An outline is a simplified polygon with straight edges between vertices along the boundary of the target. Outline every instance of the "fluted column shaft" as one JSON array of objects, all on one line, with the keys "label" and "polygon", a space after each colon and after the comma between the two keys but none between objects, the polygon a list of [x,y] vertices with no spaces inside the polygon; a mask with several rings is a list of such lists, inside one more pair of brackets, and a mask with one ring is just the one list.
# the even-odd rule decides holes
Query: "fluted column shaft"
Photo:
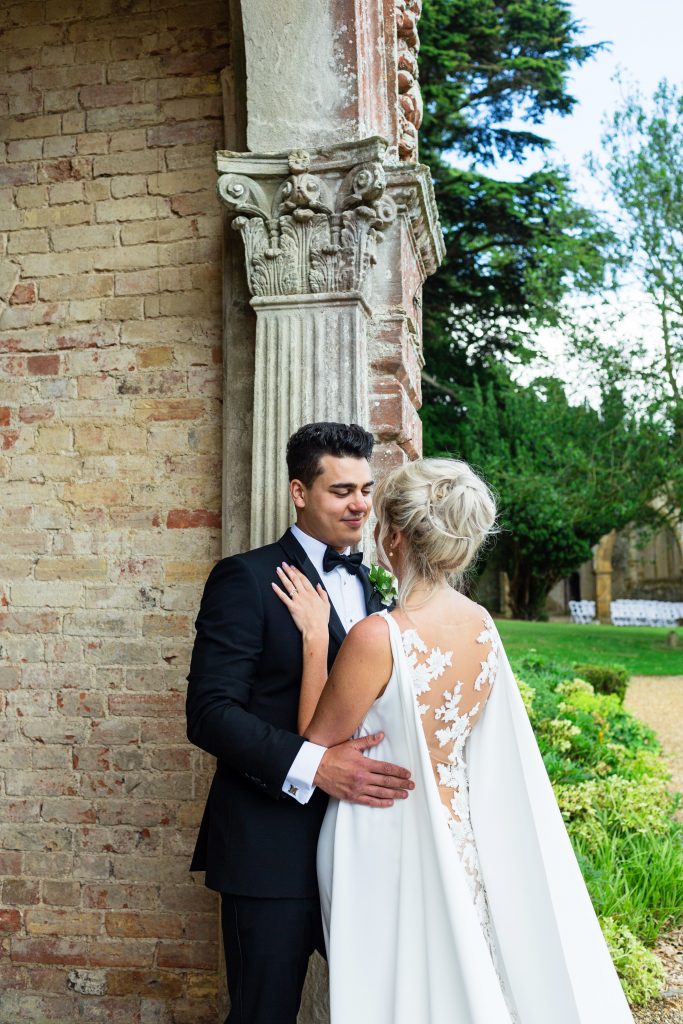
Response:
[{"label": "fluted column shaft", "polygon": [[329,420],[368,424],[368,398],[366,325],[370,310],[360,293],[322,293],[280,297],[255,297],[251,302],[257,313],[256,359],[255,363],[251,527],[251,546],[255,547],[272,541],[284,531],[292,516],[284,454],[288,437],[305,422]]}]

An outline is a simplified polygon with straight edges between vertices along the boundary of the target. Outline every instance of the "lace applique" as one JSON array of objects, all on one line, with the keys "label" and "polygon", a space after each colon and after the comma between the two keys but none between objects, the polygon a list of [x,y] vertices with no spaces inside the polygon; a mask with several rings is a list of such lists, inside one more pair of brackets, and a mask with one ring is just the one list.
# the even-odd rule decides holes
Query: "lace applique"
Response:
[{"label": "lace applique", "polygon": [[[418,711],[425,722],[425,733],[434,737],[443,756],[438,756],[433,743],[428,743],[436,777],[441,790],[445,816],[468,882],[473,901],[494,960],[495,956],[485,892],[469,812],[469,797],[465,751],[467,739],[482,706],[482,700],[476,700],[468,707],[463,707],[463,680],[457,679],[451,690],[438,691],[431,684],[443,674],[446,667],[451,666],[454,652],[434,648],[430,651],[415,629],[408,629],[402,635],[403,645],[411,672]],[[468,678],[468,685],[479,694],[485,684],[492,686],[496,678],[498,662],[498,636],[490,616],[485,616],[483,629],[476,638],[476,643],[490,647],[485,659],[478,662],[479,671],[472,683]],[[444,799],[443,788],[451,791],[447,805]],[[424,703],[418,699],[429,693],[432,701]],[[434,722],[442,723],[443,728],[434,728]],[[418,654],[428,656],[418,661]]]},{"label": "lace applique", "polygon": [[[415,629],[409,629],[402,633],[403,646],[411,672],[416,703],[421,717],[442,802],[443,812],[466,878],[474,907],[507,1003],[512,1024],[520,1024],[513,1000],[503,980],[504,976],[495,943],[470,814],[466,751],[467,740],[497,678],[500,640],[490,615],[483,615],[483,630],[471,634],[471,638],[455,656],[459,676],[450,689],[440,691],[433,684],[452,663],[454,652],[434,648],[430,651]],[[484,659],[479,659],[472,643],[489,647]]]},{"label": "lace applique", "polygon": [[[430,691],[430,682],[442,675],[446,667],[451,665],[452,652],[442,653],[439,648],[435,648],[428,652],[427,646],[421,639],[415,629],[409,629],[402,633],[403,648],[411,671],[418,710],[422,717],[429,709],[429,705],[420,703],[417,699],[420,695]],[[418,653],[429,654],[425,662],[418,662]]]},{"label": "lace applique", "polygon": [[475,680],[474,685],[474,690],[479,691],[483,683],[490,682],[491,686],[497,675],[498,669],[498,636],[491,618],[485,618],[484,623],[486,628],[481,632],[477,638],[477,643],[482,644],[490,644],[490,649],[487,658],[481,662],[481,671]]}]

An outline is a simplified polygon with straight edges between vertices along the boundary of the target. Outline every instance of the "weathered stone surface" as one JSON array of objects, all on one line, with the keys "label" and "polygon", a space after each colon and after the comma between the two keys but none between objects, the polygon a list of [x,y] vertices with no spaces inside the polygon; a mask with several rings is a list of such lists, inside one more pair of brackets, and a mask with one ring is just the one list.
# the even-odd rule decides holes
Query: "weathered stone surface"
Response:
[{"label": "weathered stone surface", "polygon": [[[438,262],[441,244],[427,172],[413,164],[420,111],[415,68],[417,0],[313,0],[274,20],[266,0],[243,4],[247,79],[240,70],[239,39],[231,65],[229,6],[216,1],[136,4],[122,17],[109,0],[22,0],[11,4],[3,35],[8,67],[3,79],[0,196],[0,323],[2,538],[11,553],[0,560],[2,804],[4,850],[0,850],[0,923],[7,963],[0,970],[3,1010],[13,1020],[95,1020],[147,1024],[213,1024],[220,1016],[216,898],[188,880],[187,863],[212,765],[185,743],[182,701],[193,621],[204,580],[219,554],[220,495],[217,466],[222,451],[225,554],[249,545],[251,495],[266,494],[256,542],[288,521],[282,466],[285,436],[306,418],[344,418],[369,423],[378,434],[377,467],[390,466],[419,451],[420,295],[422,281]],[[221,203],[211,186],[213,150],[221,144],[231,150],[224,193],[249,249],[249,293],[241,238],[229,231],[225,247]],[[301,1011],[307,1024],[326,1020],[320,970]],[[267,382],[270,373],[292,375],[285,388]]]},{"label": "weathered stone surface", "polygon": [[[0,443],[3,495],[0,524],[8,554],[0,563],[0,767],[1,773],[0,928],[5,959],[0,970],[0,1019],[161,1023],[170,999],[192,1010],[192,1024],[214,1024],[216,1010],[216,909],[199,887],[188,885],[188,850],[206,790],[209,764],[195,756],[184,737],[182,703],[188,646],[203,581],[213,562],[220,505],[215,496],[216,459],[220,450],[220,279],[221,225],[218,200],[211,188],[213,146],[221,140],[220,71],[227,63],[225,4],[160,5],[153,15],[112,15],[111,0],[14,3],[3,37],[7,59],[22,66],[3,75],[0,91],[6,100],[0,176]],[[167,952],[168,966],[156,968],[158,940],[183,944]],[[174,449],[155,444],[155,430],[174,432]],[[186,578],[175,601],[176,573]],[[162,585],[170,594],[161,610]]]},{"label": "weathered stone surface", "polygon": [[369,293],[377,245],[397,214],[393,201],[386,194],[386,175],[382,161],[387,147],[379,140],[370,140],[357,146],[336,147],[333,152],[311,157],[307,151],[292,151],[286,159],[218,154],[219,194],[234,218],[233,227],[240,231],[244,242],[249,289],[256,296],[340,292]]}]

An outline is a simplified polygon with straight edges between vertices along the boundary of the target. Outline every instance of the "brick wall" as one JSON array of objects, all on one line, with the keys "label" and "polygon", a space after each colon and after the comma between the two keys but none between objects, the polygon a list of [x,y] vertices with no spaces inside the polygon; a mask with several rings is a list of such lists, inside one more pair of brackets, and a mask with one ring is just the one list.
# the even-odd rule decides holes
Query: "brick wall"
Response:
[{"label": "brick wall", "polygon": [[213,150],[223,142],[220,71],[228,62],[227,3],[177,3],[172,0],[50,0],[16,3],[6,0],[0,11],[0,625],[0,1022],[124,1022],[128,1024],[198,1024],[215,1020],[217,922],[214,898],[190,877],[187,866],[210,767],[184,739],[183,704],[192,625],[204,578],[219,553],[221,413],[221,214],[214,192]]}]

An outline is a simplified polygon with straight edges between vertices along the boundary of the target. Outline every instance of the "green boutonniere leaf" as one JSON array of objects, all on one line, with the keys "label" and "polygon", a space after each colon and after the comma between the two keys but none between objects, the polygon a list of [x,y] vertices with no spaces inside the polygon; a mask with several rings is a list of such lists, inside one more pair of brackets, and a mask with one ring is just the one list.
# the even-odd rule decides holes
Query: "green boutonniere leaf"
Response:
[{"label": "green boutonniere leaf", "polygon": [[381,565],[374,563],[370,566],[369,579],[373,586],[380,596],[383,604],[388,606],[398,597],[398,586],[396,577]]}]

